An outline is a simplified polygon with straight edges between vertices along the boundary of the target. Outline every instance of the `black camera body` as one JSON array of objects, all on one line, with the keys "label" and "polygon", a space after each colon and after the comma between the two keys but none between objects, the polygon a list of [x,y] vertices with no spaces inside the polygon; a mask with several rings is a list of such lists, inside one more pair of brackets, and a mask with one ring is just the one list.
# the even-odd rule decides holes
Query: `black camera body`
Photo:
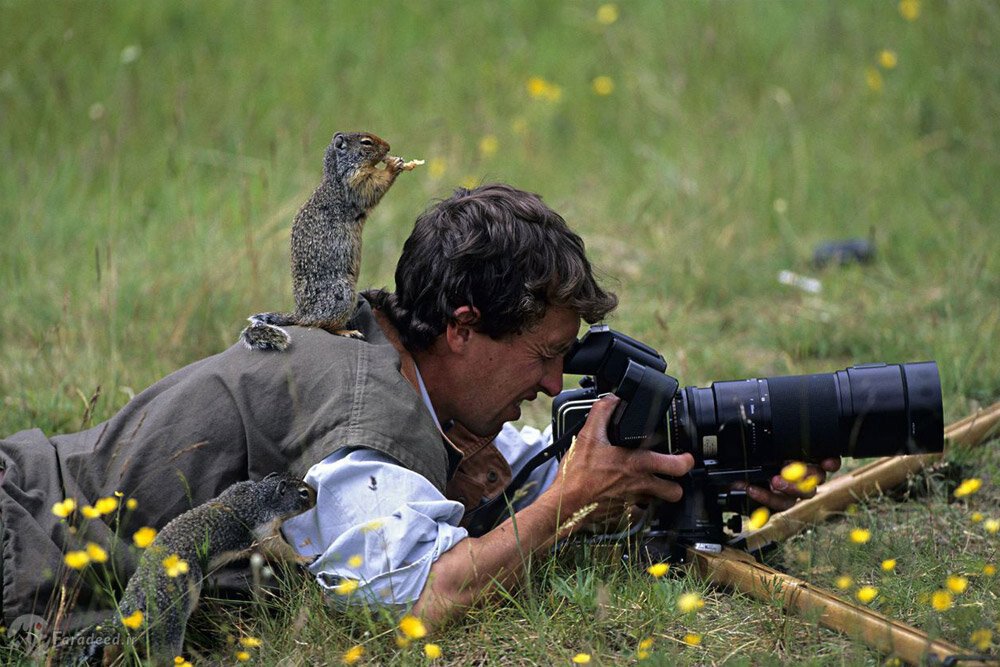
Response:
[{"label": "black camera body", "polygon": [[[580,389],[562,391],[553,401],[553,439],[580,431],[594,402],[609,392],[621,399],[608,424],[608,440],[615,446],[647,448],[666,453],[691,453],[695,460],[694,470],[678,480],[685,493],[680,503],[661,503],[652,509],[644,546],[649,559],[682,561],[687,547],[718,552],[727,540],[724,527],[738,534],[741,514],[749,514],[752,508],[745,492],[729,488],[734,481],[766,486],[788,461],[818,462],[833,456],[870,457],[943,451],[943,416],[939,375],[936,362],[858,365],[835,373],[748,379],[715,383],[709,388],[685,387],[665,373],[666,363],[657,350],[600,324],[592,327],[565,356],[564,373],[584,375]],[[724,524],[723,512],[736,513]]]}]

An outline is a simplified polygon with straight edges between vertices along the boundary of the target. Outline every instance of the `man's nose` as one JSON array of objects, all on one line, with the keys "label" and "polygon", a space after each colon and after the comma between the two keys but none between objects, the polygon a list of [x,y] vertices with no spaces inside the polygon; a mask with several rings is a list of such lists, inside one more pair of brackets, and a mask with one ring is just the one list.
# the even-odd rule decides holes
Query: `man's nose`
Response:
[{"label": "man's nose", "polygon": [[563,389],[563,356],[558,356],[547,363],[545,367],[545,371],[539,384],[546,395],[554,397]]}]

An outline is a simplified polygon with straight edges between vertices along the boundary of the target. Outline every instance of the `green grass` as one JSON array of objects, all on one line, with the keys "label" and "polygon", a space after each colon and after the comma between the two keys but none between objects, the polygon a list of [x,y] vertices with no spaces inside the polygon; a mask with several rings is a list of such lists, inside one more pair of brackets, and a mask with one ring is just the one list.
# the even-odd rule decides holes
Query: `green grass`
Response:
[{"label": "green grass", "polygon": [[[461,183],[501,180],[541,193],[584,237],[593,260],[623,303],[610,323],[661,350],[684,385],[760,375],[829,371],[857,362],[938,360],[948,422],[1000,397],[1000,242],[996,180],[1000,167],[1000,10],[992,1],[922,1],[917,21],[903,20],[895,2],[623,2],[615,24],[596,21],[597,3],[95,2],[0,0],[0,281],[1,434],[37,426],[50,433],[79,429],[90,397],[98,394],[89,421],[105,420],[137,392],[172,370],[231,345],[248,314],[291,305],[287,242],[291,216],[318,180],[323,150],[335,130],[367,129],[389,139],[397,155],[428,160],[428,166],[402,176],[366,225],[362,285],[391,286],[396,257],[417,213]],[[741,596],[712,591],[690,578],[657,583],[581,546],[535,572],[530,589],[482,609],[437,639],[448,662],[563,664],[580,651],[607,665],[632,658],[639,640],[654,634],[653,663],[876,664],[882,659],[861,645]],[[968,521],[972,510],[996,517],[998,464],[995,444],[949,455],[950,466],[913,482],[906,497],[880,498],[785,545],[780,558],[791,571],[828,587],[840,573],[879,584],[878,609],[969,648],[970,632],[1000,621],[997,580],[975,575],[953,610],[932,612],[926,598],[952,572],[976,573],[996,558],[997,539]],[[330,660],[363,641],[373,662],[420,663],[419,646],[399,650],[376,615],[334,613],[306,583],[295,602],[251,607],[237,621],[264,638],[260,661],[291,655],[307,662]],[[817,271],[808,264],[814,245],[827,239],[872,236],[880,253],[873,264]],[[670,603],[678,588],[706,590],[707,606],[691,619],[677,614]],[[812,296],[776,281],[782,268],[821,279],[823,290]],[[952,502],[948,492],[963,476],[982,475],[985,489],[965,503]],[[533,99],[526,84],[534,76],[560,86],[558,100]],[[846,546],[845,531],[860,522],[877,536],[863,547]],[[597,97],[590,84],[599,74],[612,77],[613,94]],[[884,48],[899,54],[896,68],[880,69],[876,55]],[[894,575],[882,576],[877,563],[893,555],[901,559]],[[689,629],[705,635],[697,649],[678,642]],[[869,67],[881,72],[880,92],[865,83]],[[545,423],[547,405],[528,412],[529,422]],[[497,152],[481,150],[483,137],[496,137]]]}]

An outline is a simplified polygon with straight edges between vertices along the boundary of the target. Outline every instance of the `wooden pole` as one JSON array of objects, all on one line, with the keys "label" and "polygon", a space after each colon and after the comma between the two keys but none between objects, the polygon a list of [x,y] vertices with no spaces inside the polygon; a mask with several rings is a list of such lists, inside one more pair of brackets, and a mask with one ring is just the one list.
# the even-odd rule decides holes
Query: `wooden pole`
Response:
[{"label": "wooden pole", "polygon": [[[810,525],[842,511],[852,504],[875,492],[879,493],[904,483],[908,476],[940,460],[942,453],[920,455],[881,458],[840,476],[817,488],[816,497],[798,502],[790,509],[773,515],[768,523],[760,529],[744,535],[746,550],[753,552],[768,544],[780,541],[798,533]],[[945,428],[945,437],[948,441],[969,446],[977,444],[996,432],[1000,421],[1000,403],[996,403]]]},{"label": "wooden pole", "polygon": [[[942,640],[932,640],[922,631],[884,616],[872,610],[841,599],[830,592],[756,562],[748,553],[727,547],[719,554],[688,549],[688,559],[702,576],[714,583],[735,589],[762,601],[780,600],[783,610],[811,618],[816,617],[821,626],[860,639],[884,654],[897,657],[911,664],[923,664],[931,655],[942,661],[950,657],[968,656],[968,652],[958,646]],[[977,665],[998,664],[988,658],[970,656],[962,660],[962,665]]]}]

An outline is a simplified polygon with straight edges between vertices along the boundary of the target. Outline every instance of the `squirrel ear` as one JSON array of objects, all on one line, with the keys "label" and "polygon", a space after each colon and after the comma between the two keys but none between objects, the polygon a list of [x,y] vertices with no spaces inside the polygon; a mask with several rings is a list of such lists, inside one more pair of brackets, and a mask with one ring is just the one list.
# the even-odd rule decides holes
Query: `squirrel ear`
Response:
[{"label": "squirrel ear", "polygon": [[279,473],[277,471],[273,471],[265,476],[263,479],[266,480],[276,477]]},{"label": "squirrel ear", "polygon": [[334,137],[334,144],[335,148],[339,150],[344,148],[346,144],[345,138],[343,134],[338,132]]},{"label": "squirrel ear", "polygon": [[286,480],[280,480],[276,490],[276,496],[284,496],[287,484]]}]

